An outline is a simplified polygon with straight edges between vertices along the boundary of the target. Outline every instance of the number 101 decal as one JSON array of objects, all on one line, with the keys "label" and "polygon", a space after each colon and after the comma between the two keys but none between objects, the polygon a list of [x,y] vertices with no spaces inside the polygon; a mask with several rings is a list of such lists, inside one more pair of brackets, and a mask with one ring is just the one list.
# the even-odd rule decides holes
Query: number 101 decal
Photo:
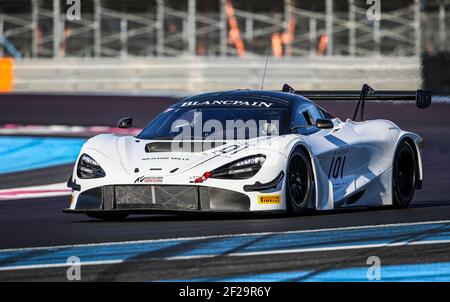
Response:
[{"label": "number 101 decal", "polygon": [[343,174],[346,158],[346,156],[340,156],[336,157],[333,157],[329,170],[328,177],[329,179],[333,178],[334,179],[340,178],[343,179]]}]

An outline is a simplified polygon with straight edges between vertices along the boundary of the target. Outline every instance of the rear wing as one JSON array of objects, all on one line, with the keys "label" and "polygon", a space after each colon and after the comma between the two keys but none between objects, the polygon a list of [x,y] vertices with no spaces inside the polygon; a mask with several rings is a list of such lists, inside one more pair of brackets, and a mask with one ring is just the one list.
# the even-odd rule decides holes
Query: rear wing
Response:
[{"label": "rear wing", "polygon": [[[431,91],[426,90],[406,91],[399,91],[382,90],[378,91],[374,91],[371,93],[366,95],[365,100],[372,101],[414,101],[418,108],[428,108],[431,104],[431,98],[432,96]],[[338,91],[294,91],[295,94],[301,95],[313,101],[329,100],[342,101],[358,101],[360,97],[361,91],[353,90],[340,90]]]},{"label": "rear wing", "polygon": [[431,104],[432,95],[431,91],[426,90],[404,91],[384,90],[376,91],[365,83],[360,91],[354,90],[322,91],[321,90],[315,91],[297,91],[287,84],[284,84],[282,91],[300,95],[314,101],[324,101],[328,100],[339,101],[358,101],[353,118],[354,121],[359,111],[360,113],[360,120],[363,120],[364,110],[364,103],[366,100],[373,101],[414,101],[417,107],[423,109],[429,107]]}]

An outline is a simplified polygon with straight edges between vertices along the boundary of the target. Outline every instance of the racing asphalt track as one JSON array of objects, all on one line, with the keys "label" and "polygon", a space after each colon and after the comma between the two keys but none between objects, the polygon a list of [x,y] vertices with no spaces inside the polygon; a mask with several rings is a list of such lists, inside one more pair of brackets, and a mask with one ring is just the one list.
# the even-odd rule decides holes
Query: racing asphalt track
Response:
[{"label": "racing asphalt track", "polygon": [[[368,256],[379,256],[382,266],[382,280],[413,280],[450,281],[450,130],[450,104],[433,104],[429,110],[420,110],[409,104],[371,103],[366,105],[366,118],[385,118],[393,120],[403,128],[421,134],[425,141],[425,178],[423,190],[418,191],[411,206],[406,210],[382,209],[337,211],[311,214],[302,217],[264,216],[173,216],[167,215],[133,216],[122,222],[107,222],[94,220],[83,216],[62,214],[61,209],[68,206],[68,197],[0,201],[0,281],[21,280],[66,280],[66,258],[76,256],[86,263],[81,269],[83,281],[98,280],[133,280],[146,281],[157,280],[320,281],[366,280]],[[13,106],[0,99],[1,122],[53,124],[62,119],[60,115],[25,109],[16,98]],[[0,184],[35,184],[36,180],[52,182],[65,180],[71,166],[63,166],[48,170],[45,169],[0,176]],[[140,128],[146,121],[141,104],[148,109],[148,102],[118,103],[110,107],[114,116],[111,121],[103,114],[96,123],[113,125],[120,115],[136,116]],[[353,114],[354,103],[327,103],[320,104],[336,116],[344,117]],[[42,98],[32,106],[52,108],[58,113],[59,101]],[[76,125],[83,124],[84,115],[77,124],[80,111],[64,112],[64,118]],[[92,104],[93,115],[103,110]],[[168,101],[157,101],[158,110]],[[24,97],[30,103],[32,96]]]}]

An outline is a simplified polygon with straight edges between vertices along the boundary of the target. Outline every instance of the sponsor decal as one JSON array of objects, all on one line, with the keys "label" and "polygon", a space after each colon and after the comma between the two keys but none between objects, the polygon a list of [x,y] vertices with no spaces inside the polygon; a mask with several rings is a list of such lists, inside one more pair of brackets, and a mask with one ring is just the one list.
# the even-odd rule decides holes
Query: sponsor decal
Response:
[{"label": "sponsor decal", "polygon": [[202,176],[190,176],[189,178],[189,182],[192,183],[196,182],[195,181],[195,179],[197,179],[201,177]]},{"label": "sponsor decal", "polygon": [[143,161],[152,160],[166,160],[183,161],[189,161],[190,159],[186,157],[176,157],[162,156],[160,157],[148,157],[142,158]]},{"label": "sponsor decal", "polygon": [[191,102],[183,102],[180,107],[197,106],[209,106],[220,105],[239,106],[260,107],[269,108],[274,104],[272,103],[260,101],[246,101],[226,100],[216,100],[212,101],[205,101],[201,102],[197,101]]},{"label": "sponsor decal", "polygon": [[281,197],[278,193],[277,195],[270,195],[258,196],[258,203],[261,204],[280,204],[281,202]]},{"label": "sponsor decal", "polygon": [[72,207],[74,202],[74,195],[72,192],[71,196],[70,201],[71,199],[71,206],[69,207]]},{"label": "sponsor decal", "polygon": [[163,181],[163,177],[145,176],[140,176],[133,182],[136,183],[162,183]]}]

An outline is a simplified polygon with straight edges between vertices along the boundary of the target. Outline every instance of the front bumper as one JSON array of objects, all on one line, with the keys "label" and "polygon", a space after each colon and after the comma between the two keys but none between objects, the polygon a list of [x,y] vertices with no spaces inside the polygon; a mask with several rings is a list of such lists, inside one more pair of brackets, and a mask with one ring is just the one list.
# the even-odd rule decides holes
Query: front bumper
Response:
[{"label": "front bumper", "polygon": [[239,192],[223,189],[202,186],[180,185],[110,185],[90,189],[79,194],[74,209],[67,209],[63,212],[70,213],[86,213],[99,212],[122,211],[130,213],[161,213],[172,212],[176,213],[183,212],[250,212],[250,198],[245,194]]}]

